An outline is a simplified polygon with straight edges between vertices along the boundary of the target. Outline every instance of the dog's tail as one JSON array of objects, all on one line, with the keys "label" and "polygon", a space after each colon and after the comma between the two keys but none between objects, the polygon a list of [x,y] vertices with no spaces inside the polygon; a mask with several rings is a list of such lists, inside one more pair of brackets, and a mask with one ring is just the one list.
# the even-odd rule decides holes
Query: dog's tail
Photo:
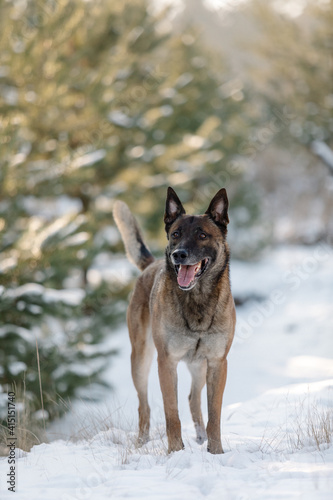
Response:
[{"label": "dog's tail", "polygon": [[127,258],[142,271],[155,260],[148,247],[145,243],[140,229],[136,220],[130,211],[129,207],[123,201],[118,200],[114,203],[113,210],[113,217],[120,232],[125,246]]}]

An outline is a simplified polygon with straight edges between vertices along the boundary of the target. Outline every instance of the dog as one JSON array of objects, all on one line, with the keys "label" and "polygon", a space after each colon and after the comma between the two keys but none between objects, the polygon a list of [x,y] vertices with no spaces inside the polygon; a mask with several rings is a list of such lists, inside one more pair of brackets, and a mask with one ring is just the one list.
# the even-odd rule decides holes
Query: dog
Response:
[{"label": "dog", "polygon": [[[148,377],[155,345],[157,350],[159,380],[163,398],[169,453],[184,449],[177,400],[177,365],[180,360],[185,361],[192,376],[189,404],[196,432],[196,441],[201,444],[208,439],[207,450],[213,454],[223,453],[220,425],[222,401],[227,375],[227,356],[233,340],[236,320],[235,306],[231,292],[229,274],[229,248],[226,241],[228,218],[228,198],[225,188],[220,189],[211,201],[204,215],[187,215],[182,204],[174,190],[168,187],[164,220],[168,243],[165,252],[165,259],[155,260],[144,240],[136,220],[125,203],[118,200],[114,203],[113,214],[124,243],[128,259],[142,271],[133,290],[127,313],[127,321],[132,348],[131,359],[132,376],[139,400],[139,431],[138,442],[140,446],[149,440],[150,412],[147,395]],[[205,430],[201,409],[201,390],[207,384],[208,422]]]}]

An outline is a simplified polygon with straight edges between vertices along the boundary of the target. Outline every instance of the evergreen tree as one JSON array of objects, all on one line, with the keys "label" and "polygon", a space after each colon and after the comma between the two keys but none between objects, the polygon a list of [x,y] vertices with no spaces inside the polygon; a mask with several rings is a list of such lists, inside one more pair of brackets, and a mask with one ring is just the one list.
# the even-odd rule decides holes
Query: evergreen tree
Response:
[{"label": "evergreen tree", "polygon": [[333,145],[332,134],[333,128],[332,117],[333,101],[332,97],[333,87],[333,67],[332,63],[333,43],[332,25],[333,21],[333,4],[331,0],[324,2],[305,2],[302,12],[294,17],[290,11],[290,5],[277,4],[260,0],[253,0],[244,8],[250,19],[254,20],[260,41],[256,46],[256,63],[253,67],[253,79],[258,89],[261,103],[268,116],[273,116],[277,109],[286,111],[285,118],[280,137],[292,145],[297,144],[321,156],[319,152],[331,149],[331,160],[323,153],[322,158],[333,174]]},{"label": "evergreen tree", "polygon": [[[255,211],[243,196],[245,183],[233,163],[240,145],[246,136],[246,106],[244,92],[230,93],[229,77],[224,62],[205,51],[195,32],[188,31],[179,36],[172,33],[167,10],[154,15],[145,0],[116,1],[112,2],[75,0],[47,1],[30,0],[26,3],[2,2],[0,8],[0,131],[1,153],[0,163],[1,293],[0,353],[2,369],[0,384],[23,384],[35,410],[41,407],[36,344],[37,340],[44,404],[51,417],[57,412],[57,400],[75,396],[79,388],[98,379],[108,354],[107,339],[118,319],[123,319],[130,276],[118,268],[117,251],[121,248],[110,215],[113,198],[120,196],[129,202],[138,214],[145,215],[147,229],[155,234],[164,232],[161,225],[166,185],[179,186],[180,194],[198,210],[205,209],[209,197],[226,184],[237,203],[245,204]],[[106,280],[111,263],[113,279]]]}]

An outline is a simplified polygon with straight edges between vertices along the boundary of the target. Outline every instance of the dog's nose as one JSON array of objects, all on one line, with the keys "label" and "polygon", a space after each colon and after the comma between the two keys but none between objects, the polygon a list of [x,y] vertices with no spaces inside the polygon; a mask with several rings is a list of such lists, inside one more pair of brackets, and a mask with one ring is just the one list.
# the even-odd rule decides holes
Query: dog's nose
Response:
[{"label": "dog's nose", "polygon": [[177,265],[184,264],[184,263],[188,257],[188,252],[184,249],[178,249],[174,251],[172,255],[174,263],[175,264]]}]

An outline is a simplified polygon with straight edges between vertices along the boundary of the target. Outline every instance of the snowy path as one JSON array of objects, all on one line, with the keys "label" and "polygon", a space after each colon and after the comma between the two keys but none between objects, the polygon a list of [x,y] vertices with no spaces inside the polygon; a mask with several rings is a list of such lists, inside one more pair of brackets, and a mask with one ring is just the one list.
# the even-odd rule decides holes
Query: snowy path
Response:
[{"label": "snowy path", "polygon": [[[283,248],[270,253],[261,262],[254,264],[233,263],[232,272],[233,292],[239,297],[254,294],[263,300],[248,302],[238,309],[237,335],[229,356],[229,371],[223,409],[223,443],[225,455],[213,456],[207,453],[205,445],[196,444],[187,401],[190,379],[185,366],[179,365],[179,398],[185,450],[167,456],[162,402],[157,376],[156,359],[152,368],[149,393],[152,410],[152,440],[139,450],[135,446],[137,419],[137,399],[131,382],[129,359],[130,349],[126,328],[122,329],[110,339],[121,350],[106,375],[113,382],[116,390],[104,402],[97,405],[76,404],[71,415],[53,428],[54,433],[63,435],[64,439],[34,447],[31,452],[17,460],[18,477],[15,498],[22,500],[49,500],[140,498],[184,500],[188,498],[209,499],[331,499],[333,490],[333,445],[317,444],[316,438],[321,440],[319,433],[329,422],[333,430],[333,251],[325,247],[311,248]],[[5,483],[8,470],[7,460],[0,460],[0,498],[11,498]],[[65,438],[68,433],[82,438],[74,443]],[[204,417],[208,416],[203,393]]]}]

